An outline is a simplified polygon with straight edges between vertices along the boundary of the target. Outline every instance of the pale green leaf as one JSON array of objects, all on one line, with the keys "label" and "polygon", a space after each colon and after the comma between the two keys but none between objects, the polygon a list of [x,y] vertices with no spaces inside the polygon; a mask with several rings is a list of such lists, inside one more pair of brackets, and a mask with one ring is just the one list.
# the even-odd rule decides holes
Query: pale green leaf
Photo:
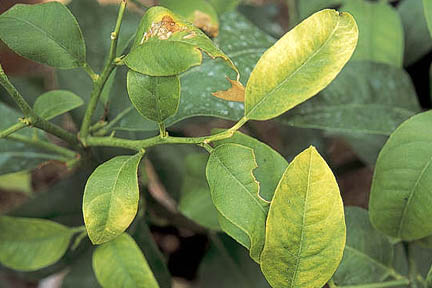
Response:
[{"label": "pale green leaf", "polygon": [[140,73],[152,76],[169,76],[179,74],[194,66],[200,65],[202,61],[202,54],[201,50],[208,54],[211,58],[223,58],[231,68],[237,72],[237,69],[232,62],[201,30],[197,28],[180,16],[176,15],[166,8],[156,6],[149,9],[142,19],[131,51],[124,59],[125,64],[131,69]]},{"label": "pale green leaf", "polygon": [[86,61],[86,49],[82,34],[78,24],[76,20],[69,10],[62,4],[58,2],[52,2],[43,4],[33,5],[17,4],[0,16],[0,39],[13,50],[20,55],[38,62],[59,68],[68,69],[83,66]]},{"label": "pale green leaf", "polygon": [[276,151],[266,144],[261,142],[254,138],[241,133],[242,132],[235,132],[231,138],[214,142],[215,146],[231,143],[239,144],[253,149],[258,167],[252,172],[260,184],[259,196],[263,199],[270,202],[272,200],[274,192],[280,180],[288,165],[288,162]]},{"label": "pale green leaf", "polygon": [[[237,120],[241,118],[244,112],[243,103],[226,101],[213,96],[214,92],[229,89],[229,83],[226,79],[226,75],[234,79],[236,73],[231,69],[220,59],[213,60],[205,56],[202,65],[194,67],[184,73],[180,76],[181,84],[181,95],[179,108],[177,114],[164,121],[168,127],[184,119],[199,116],[207,116],[233,120]],[[231,58],[240,71],[240,81],[245,85],[253,68],[263,52],[274,43],[275,39],[264,33],[252,24],[243,16],[235,11],[221,16],[221,23],[219,36],[214,39],[215,43]],[[121,121],[116,125],[115,130],[159,130],[153,121],[144,121],[137,111],[133,110]]]},{"label": "pale green leaf", "polygon": [[134,156],[118,156],[108,161],[97,167],[88,180],[84,191],[83,206],[84,221],[87,229],[90,240],[95,244],[102,244],[115,238],[127,229],[137,213],[139,196],[139,192],[137,170],[143,154],[139,153]]},{"label": "pale green leaf", "polygon": [[216,37],[219,32],[219,22],[217,13],[214,8],[210,3],[205,0],[184,0],[180,1],[176,0],[160,0],[159,4],[169,9],[175,13],[183,17],[188,21],[204,31],[208,35],[212,37]]},{"label": "pale green leaf", "polygon": [[43,94],[38,97],[35,102],[33,106],[34,112],[44,119],[49,120],[81,106],[83,105],[83,101],[80,97],[69,91],[63,90],[55,90]]},{"label": "pale green leaf", "polygon": [[290,164],[282,177],[271,204],[267,220],[265,244],[261,257],[261,268],[265,276],[273,288],[302,287],[322,287],[331,277],[341,261],[345,244],[346,231],[344,217],[343,205],[338,186],[335,178],[325,161],[314,148],[310,147],[295,158]]},{"label": "pale green leaf", "polygon": [[376,62],[385,63],[399,67],[403,66],[404,44],[404,35],[402,23],[399,15],[395,9],[389,4],[381,2],[377,2],[359,1],[356,0],[352,1],[346,1],[346,4],[342,6],[341,10],[348,12],[352,15],[358,24],[359,36],[358,44],[352,58],[354,60],[367,60]]},{"label": "pale green leaf", "polygon": [[426,287],[428,288],[432,288],[432,265],[427,275],[426,280]]},{"label": "pale green leaf", "polygon": [[177,76],[155,77],[145,75],[129,70],[127,78],[127,85],[129,97],[134,106],[143,117],[161,123],[169,117],[174,115],[177,111],[180,99],[180,81]]},{"label": "pale green leaf", "polygon": [[425,19],[422,0],[403,0],[398,7],[398,11],[401,17],[404,30],[405,40],[405,46],[404,65],[407,66],[413,64],[428,53],[432,47],[432,39]]},{"label": "pale green leaf", "polygon": [[341,263],[333,277],[336,285],[341,286],[366,284],[367,283],[378,283],[384,281],[386,278],[395,273],[392,267],[393,255],[393,247],[389,240],[385,235],[374,229],[369,221],[368,212],[362,208],[356,207],[346,207],[345,212],[347,231],[347,239],[343,258]]},{"label": "pale green leaf", "polygon": [[316,128],[339,132],[376,134],[381,135],[390,135],[400,123],[421,110],[413,84],[410,77],[404,70],[390,65],[363,61],[355,61],[347,64],[335,80],[317,96],[293,109],[283,116],[282,123],[294,126],[308,128]]},{"label": "pale green leaf", "polygon": [[[223,230],[224,231],[249,249],[251,257],[258,263],[260,256],[264,244],[265,230],[265,221],[268,209],[268,204],[259,197],[259,184],[256,180],[252,171],[258,167],[252,149],[247,147],[236,144],[224,144],[215,148],[211,153],[207,165],[206,172],[207,180],[209,184],[213,202],[221,216],[226,219],[228,226],[220,223]],[[242,231],[242,235],[237,236],[237,231]],[[231,225],[234,229],[230,229]]]},{"label": "pale green leaf", "polygon": [[0,190],[18,191],[26,194],[30,196],[32,193],[32,177],[30,172],[28,171],[21,171],[19,172],[11,173],[3,175],[0,176]]},{"label": "pale green leaf", "polygon": [[159,286],[148,264],[141,251],[133,239],[127,233],[123,233],[119,237],[96,248],[93,255],[93,267],[98,281],[103,288],[113,288],[124,287],[133,288],[137,287],[144,288],[158,288]]},{"label": "pale green leaf", "polygon": [[208,158],[207,154],[195,153],[187,156],[184,161],[185,176],[181,190],[182,194],[178,205],[178,209],[182,214],[196,222],[202,226],[214,230],[220,230],[220,227],[218,223],[218,213],[212,201],[209,187],[206,180],[205,169]]},{"label": "pale green leaf", "polygon": [[369,203],[369,211],[372,224],[379,230],[393,237],[405,240],[416,240],[432,234],[432,212],[430,208],[432,204],[430,189],[432,182],[432,137],[430,130],[432,123],[432,110],[414,116],[400,125],[390,137],[379,154],[375,169]]},{"label": "pale green leaf", "polygon": [[37,270],[55,263],[61,258],[68,248],[73,232],[68,228],[60,224],[50,221],[41,219],[19,218],[4,216],[0,216],[0,262],[5,266],[15,270],[26,271],[32,271]]},{"label": "pale green leaf", "polygon": [[284,36],[273,46],[265,52],[256,65],[247,84],[245,100],[245,117],[254,120],[265,120],[273,118],[285,112],[315,95],[332,81],[350,58],[356,46],[358,34],[357,26],[352,16],[347,13],[342,13],[332,10],[323,10],[311,16],[298,25]]},{"label": "pale green leaf", "polygon": [[423,0],[423,4],[425,16],[428,28],[431,35],[432,37],[432,1],[430,0]]}]

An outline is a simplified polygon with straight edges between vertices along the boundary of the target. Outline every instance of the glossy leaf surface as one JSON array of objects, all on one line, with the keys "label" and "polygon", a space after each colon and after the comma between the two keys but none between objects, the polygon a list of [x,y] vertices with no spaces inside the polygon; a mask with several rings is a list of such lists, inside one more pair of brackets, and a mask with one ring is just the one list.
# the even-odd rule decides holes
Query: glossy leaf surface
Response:
[{"label": "glossy leaf surface", "polygon": [[298,287],[321,287],[326,284],[336,270],[342,258],[345,242],[346,231],[344,217],[343,205],[336,179],[324,160],[314,148],[310,147],[296,157],[290,164],[284,174],[277,188],[271,204],[267,220],[265,244],[261,257],[261,268],[269,283],[275,288]]},{"label": "glossy leaf surface", "polygon": [[93,267],[98,281],[103,288],[129,287],[133,288],[137,287],[144,288],[158,288],[159,286],[148,264],[141,251],[131,236],[123,232],[119,237],[96,248],[93,255]]},{"label": "glossy leaf surface", "polygon": [[118,156],[108,161],[97,167],[88,180],[84,191],[83,206],[84,221],[87,229],[90,240],[95,244],[102,244],[115,238],[127,229],[137,213],[139,194],[137,171],[143,154],[140,153],[134,156]]},{"label": "glossy leaf surface", "polygon": [[65,6],[58,2],[53,2],[44,4],[32,5],[17,4],[5,13],[0,16],[0,25],[2,28],[0,32],[0,39],[13,50],[20,55],[38,62],[59,68],[72,68],[83,66],[86,61],[86,49],[81,31],[75,18]]},{"label": "glossy leaf surface", "polygon": [[223,230],[228,234],[250,250],[250,255],[255,261],[259,262],[261,252],[264,244],[265,226],[265,221],[267,214],[268,204],[259,197],[259,185],[252,171],[258,167],[252,149],[247,147],[236,144],[225,144],[215,148],[210,155],[207,165],[206,172],[207,180],[209,184],[213,202],[220,214],[226,221],[220,223]]},{"label": "glossy leaf surface", "polygon": [[313,15],[298,25],[284,36],[273,46],[265,52],[258,62],[247,84],[245,100],[245,118],[256,120],[267,120],[278,116],[315,95],[332,81],[350,58],[356,46],[358,35],[357,25],[351,15],[331,10],[323,10]]},{"label": "glossy leaf surface", "polygon": [[280,180],[288,165],[288,162],[276,151],[266,144],[252,137],[246,135],[240,132],[235,132],[231,138],[215,142],[216,146],[229,143],[239,144],[253,149],[258,167],[253,172],[257,180],[260,184],[260,189],[259,194],[261,198],[267,201],[271,201],[275,190]]},{"label": "glossy leaf surface", "polygon": [[359,31],[359,39],[357,47],[352,58],[354,60],[365,60],[390,64],[401,68],[403,64],[404,46],[404,36],[402,23],[399,15],[395,9],[389,4],[381,2],[355,1],[348,1],[342,6],[341,10],[346,11],[352,14],[358,25]]},{"label": "glossy leaf surface", "polygon": [[333,279],[338,286],[357,285],[369,283],[379,283],[395,273],[392,267],[393,255],[393,249],[392,245],[387,237],[372,226],[370,222],[367,210],[357,207],[346,207],[345,212],[347,231],[347,239],[343,258],[341,263],[333,277]]},{"label": "glossy leaf surface", "polygon": [[432,212],[430,208],[432,201],[430,190],[432,183],[432,170],[431,166],[432,158],[432,137],[429,131],[432,124],[432,112],[424,112],[411,118],[400,125],[387,141],[380,153],[376,164],[370,196],[369,209],[371,221],[376,228],[390,236],[406,240],[412,240],[419,239],[432,234],[432,224],[428,219],[432,219]]},{"label": "glossy leaf surface", "polygon": [[80,97],[73,93],[69,91],[63,90],[55,90],[43,94],[38,97],[35,102],[33,106],[34,112],[43,118],[49,120],[81,106],[83,105],[83,101]]},{"label": "glossy leaf surface", "polygon": [[[415,89],[409,76],[404,70],[389,65],[362,61],[355,61],[347,64],[335,80],[317,96],[293,109],[283,116],[282,123],[298,127],[323,129],[337,132],[360,133],[383,135],[390,135],[397,127],[402,122],[421,110],[417,97]],[[365,148],[372,146],[362,142]]]},{"label": "glossy leaf surface", "polygon": [[124,60],[125,64],[131,69],[140,73],[152,76],[169,76],[179,74],[194,66],[200,65],[202,61],[202,57],[201,50],[213,58],[221,58],[226,61],[229,66],[237,72],[237,69],[228,57],[200,30],[188,22],[183,18],[173,13],[169,10],[163,7],[152,7],[146,13],[142,19],[131,51]]},{"label": "glossy leaf surface", "polygon": [[143,117],[160,123],[167,119],[167,118],[176,114],[180,99],[180,81],[177,76],[155,77],[149,76],[135,72],[129,70],[127,78],[127,84],[129,97],[134,106]]},{"label": "glossy leaf surface", "polygon": [[73,233],[70,229],[60,224],[50,221],[41,219],[19,218],[4,216],[0,216],[0,262],[7,267],[15,270],[26,271],[34,271],[50,265],[58,261],[66,251]]}]

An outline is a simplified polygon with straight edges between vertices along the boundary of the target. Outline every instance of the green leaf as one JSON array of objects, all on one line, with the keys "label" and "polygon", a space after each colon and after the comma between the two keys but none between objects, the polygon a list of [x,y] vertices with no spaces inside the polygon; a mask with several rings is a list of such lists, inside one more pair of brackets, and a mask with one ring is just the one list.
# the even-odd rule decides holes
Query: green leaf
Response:
[{"label": "green leaf", "polygon": [[0,262],[5,266],[15,270],[26,271],[32,271],[37,270],[55,263],[61,258],[68,248],[73,232],[68,228],[60,224],[50,221],[41,219],[19,218],[4,216],[0,216]]},{"label": "green leaf", "polygon": [[177,76],[157,77],[149,76],[132,71],[129,70],[127,78],[127,85],[129,97],[134,106],[143,117],[160,123],[176,113],[177,111],[180,99],[180,81]]},{"label": "green leaf", "polygon": [[369,220],[368,212],[364,209],[357,207],[346,207],[345,211],[347,231],[347,239],[343,258],[341,263],[333,277],[336,285],[340,286],[357,285],[369,283],[378,283],[384,281],[386,278],[395,273],[392,267],[393,255],[393,247],[389,240],[385,235],[374,229]]},{"label": "green leaf", "polygon": [[401,17],[404,29],[405,41],[405,46],[404,65],[407,66],[416,62],[430,51],[432,47],[432,39],[428,29],[424,13],[422,0],[404,0],[398,6],[398,11]]},{"label": "green leaf", "polygon": [[178,206],[179,211],[184,215],[204,227],[214,230],[221,230],[218,221],[218,213],[212,201],[209,187],[206,180],[205,170],[208,157],[206,154],[198,153],[194,153],[187,156],[184,160],[184,165],[185,175],[181,191],[182,194]]},{"label": "green leaf", "polygon": [[252,171],[258,167],[252,149],[247,147],[236,144],[224,144],[215,148],[211,153],[207,165],[206,172],[207,180],[209,184],[213,202],[221,216],[227,220],[220,224],[224,231],[247,248],[250,249],[250,255],[258,263],[264,245],[265,229],[265,220],[267,215],[268,203],[262,200],[259,196],[259,184],[256,180]]},{"label": "green leaf", "polygon": [[69,10],[62,4],[58,2],[44,3],[46,4],[31,5],[17,4],[0,16],[0,25],[2,28],[0,32],[0,39],[13,50],[20,55],[38,62],[59,68],[68,69],[83,66],[86,62],[86,49],[82,34],[78,24],[76,20]]},{"label": "green leaf", "polygon": [[432,154],[432,137],[430,130],[432,123],[432,110],[417,115],[406,121],[396,129],[384,146],[380,153],[376,164],[371,191],[369,204],[370,220],[376,228],[390,236],[408,241],[419,239],[432,234],[431,211],[432,200],[429,188],[432,184],[432,172],[431,168]]},{"label": "green leaf", "polygon": [[37,98],[33,106],[34,112],[44,119],[49,120],[81,106],[83,105],[83,101],[80,97],[69,91],[63,90],[55,90],[43,94]]},{"label": "green leaf", "polygon": [[404,44],[404,35],[402,23],[399,15],[395,9],[389,4],[381,2],[377,2],[359,1],[355,0],[353,1],[348,1],[342,6],[341,10],[351,13],[358,25],[359,31],[359,39],[357,47],[352,58],[354,60],[367,60],[376,62],[385,63],[399,67],[403,66]]},{"label": "green leaf", "polygon": [[93,268],[97,278],[102,287],[107,288],[130,287],[155,288],[159,287],[149,266],[141,251],[133,239],[127,233],[123,233],[119,237],[96,248],[93,255]]},{"label": "green leaf", "polygon": [[218,48],[214,44],[204,33],[181,17],[176,15],[167,9],[162,7],[151,7],[146,13],[142,19],[131,51],[124,59],[125,64],[131,69],[140,73],[152,76],[169,76],[179,74],[194,66],[200,65],[202,61],[202,57],[201,50],[208,54],[211,58],[222,58],[231,68],[237,72],[237,69],[229,58]]},{"label": "green leaf", "polygon": [[19,172],[11,173],[3,175],[0,176],[0,190],[14,191],[18,191],[23,193],[29,196],[31,196],[32,192],[32,177],[30,172],[28,171],[21,171]]},{"label": "green leaf", "polygon": [[208,36],[214,37],[218,35],[219,31],[219,22],[217,13],[214,8],[210,3],[205,0],[185,0],[181,1],[175,0],[160,0],[159,4],[169,9],[175,13],[183,17],[188,21],[204,31]]},{"label": "green leaf", "polygon": [[127,228],[133,220],[137,212],[139,196],[138,178],[137,175],[138,166],[144,154],[140,153],[133,156],[118,156],[108,161],[97,167],[88,180],[84,191],[83,206],[84,221],[87,229],[90,240],[95,244],[102,244],[115,238],[127,229]]},{"label": "green leaf", "polygon": [[64,278],[62,284],[61,288],[74,288],[78,287],[93,288],[100,288],[100,287],[94,274],[92,266],[92,254],[94,249],[90,248],[82,255],[69,267],[69,271]]},{"label": "green leaf", "polygon": [[292,161],[282,177],[271,204],[267,220],[265,244],[261,257],[261,268],[265,276],[273,288],[302,287],[322,287],[331,277],[341,261],[345,244],[346,231],[344,217],[343,205],[336,180],[325,161],[314,148],[310,147],[300,154]]},{"label": "green leaf", "polygon": [[423,4],[425,16],[427,24],[427,26],[432,37],[432,2],[429,0],[423,0]]},{"label": "green leaf", "polygon": [[[342,4],[345,0],[322,0],[318,1],[302,0],[297,0],[297,7],[300,19],[304,19],[317,12],[323,9],[335,7]],[[292,0],[286,0],[287,2]]]},{"label": "green leaf", "polygon": [[271,288],[261,273],[259,266],[249,256],[246,250],[236,242],[224,234],[210,234],[211,244],[199,267],[199,273],[200,287],[211,288]]},{"label": "green leaf", "polygon": [[254,138],[241,133],[242,132],[235,132],[231,138],[214,142],[216,147],[223,144],[232,143],[241,145],[253,149],[258,167],[252,172],[260,184],[260,189],[259,193],[260,197],[266,201],[270,202],[280,180],[288,165],[288,162],[276,151],[266,144],[261,142]]},{"label": "green leaf", "polygon": [[300,105],[283,116],[282,123],[298,127],[323,129],[337,132],[362,133],[384,135],[390,135],[400,123],[421,110],[414,87],[409,76],[404,70],[389,65],[362,61],[355,61],[347,64],[335,80],[316,97],[307,102]]},{"label": "green leaf", "polygon": [[241,0],[208,0],[208,2],[210,2],[219,15],[223,15],[224,14],[235,10],[237,6],[241,3]]},{"label": "green leaf", "polygon": [[[236,73],[231,69],[220,59],[212,60],[204,55],[204,59],[203,64],[192,68],[180,76],[181,84],[181,95],[179,108],[177,114],[164,121],[168,127],[184,119],[199,116],[207,116],[233,120],[238,120],[244,115],[243,103],[226,101],[213,96],[214,92],[229,89],[229,84],[225,75],[234,78]],[[233,61],[239,69],[241,77],[240,81],[245,84],[254,66],[264,51],[274,43],[275,39],[264,33],[252,24],[243,16],[236,12],[222,14],[219,36],[214,41]],[[153,121],[143,121],[141,116],[134,110],[127,115],[115,128],[117,130],[151,130],[159,130]]]},{"label": "green leaf", "polygon": [[[51,153],[47,153],[30,145],[19,142],[15,142],[8,139],[0,139],[0,175],[26,170],[30,170],[36,167],[42,163],[51,160],[55,160],[64,161],[64,157]],[[0,126],[0,130],[5,129],[14,124],[17,123],[19,118],[22,117],[19,113],[2,103],[0,103],[0,113],[1,117]],[[32,137],[33,135],[33,129],[25,128],[16,133],[23,136]],[[45,138],[41,133],[38,137]]]},{"label": "green leaf", "polygon": [[358,31],[354,19],[348,13],[339,13],[333,10],[324,10],[313,15],[298,25],[284,36],[272,47],[265,52],[256,65],[246,86],[245,107],[245,118],[255,120],[265,120],[274,118],[315,95],[332,81],[350,58],[357,43]]}]

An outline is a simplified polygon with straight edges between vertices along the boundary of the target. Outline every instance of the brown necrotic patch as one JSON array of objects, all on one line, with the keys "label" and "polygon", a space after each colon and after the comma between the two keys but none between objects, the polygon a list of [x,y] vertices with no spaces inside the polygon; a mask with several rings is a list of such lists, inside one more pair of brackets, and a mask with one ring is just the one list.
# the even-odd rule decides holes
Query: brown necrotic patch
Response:
[{"label": "brown necrotic patch", "polygon": [[165,15],[160,22],[156,22],[152,24],[149,31],[145,33],[144,33],[143,37],[141,41],[141,45],[143,43],[152,37],[157,37],[162,40],[166,40],[170,38],[173,34],[174,33],[184,31],[188,28],[187,27],[180,25],[174,21],[174,20],[171,16],[167,15]]}]

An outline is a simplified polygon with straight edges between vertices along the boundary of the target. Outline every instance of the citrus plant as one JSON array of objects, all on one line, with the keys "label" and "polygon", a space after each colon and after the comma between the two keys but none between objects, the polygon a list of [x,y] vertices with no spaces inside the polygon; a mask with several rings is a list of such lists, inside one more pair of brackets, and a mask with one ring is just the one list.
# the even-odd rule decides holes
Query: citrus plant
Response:
[{"label": "citrus plant", "polygon": [[[354,0],[336,1],[315,7],[308,1],[297,1],[300,21],[278,40],[260,30],[234,10],[240,1],[160,0],[160,6],[146,7],[141,19],[126,7],[142,2],[121,0],[110,30],[95,26],[94,18],[103,18],[113,11],[87,0],[73,0],[68,7],[58,2],[31,5],[17,4],[0,16],[0,39],[14,52],[33,61],[56,68],[59,88],[42,94],[33,102],[0,67],[0,83],[9,97],[2,93],[0,132],[0,174],[7,174],[33,168],[49,160],[67,166],[69,175],[48,192],[6,215],[0,216],[0,262],[5,268],[28,273],[38,278],[71,266],[63,287],[171,287],[170,275],[148,226],[169,223],[179,228],[192,227],[207,235],[214,244],[206,256],[202,272],[209,280],[215,267],[223,265],[214,255],[227,253],[244,265],[232,268],[246,275],[234,280],[236,287],[324,287],[391,287],[423,285],[432,281],[423,279],[412,264],[413,240],[430,246],[427,236],[432,234],[428,169],[430,164],[428,130],[432,115],[427,111],[409,119],[393,132],[395,127],[419,110],[418,103],[412,102],[410,81],[397,67],[403,66],[403,28],[400,20],[389,3]],[[326,162],[314,146],[304,149],[289,162],[270,146],[238,130],[251,122],[275,119],[285,125],[391,136],[380,153],[375,172],[368,212],[360,208],[344,207],[336,179]],[[213,129],[209,135],[191,137],[175,129],[182,121],[201,124],[190,117],[208,116],[235,121],[231,127]],[[366,17],[371,10],[391,19],[392,32],[376,33]],[[387,87],[359,81],[359,73],[399,79]],[[163,183],[177,201],[165,196],[157,175],[171,176],[172,181]],[[393,255],[402,261],[410,261],[408,274],[395,266]],[[66,114],[78,129],[65,129],[58,119]],[[181,168],[185,180],[176,182],[174,166]],[[356,90],[360,96],[345,101],[348,89]],[[266,279],[256,283],[257,266]],[[340,10],[322,9],[335,4],[343,4]],[[381,39],[382,34],[395,41],[393,46]],[[161,159],[170,161],[168,167],[157,166]],[[394,91],[407,92],[395,100]],[[378,41],[380,49],[370,49]],[[248,251],[248,261],[240,244]],[[210,279],[203,287],[211,287]],[[90,12],[91,17],[80,16]]]}]

